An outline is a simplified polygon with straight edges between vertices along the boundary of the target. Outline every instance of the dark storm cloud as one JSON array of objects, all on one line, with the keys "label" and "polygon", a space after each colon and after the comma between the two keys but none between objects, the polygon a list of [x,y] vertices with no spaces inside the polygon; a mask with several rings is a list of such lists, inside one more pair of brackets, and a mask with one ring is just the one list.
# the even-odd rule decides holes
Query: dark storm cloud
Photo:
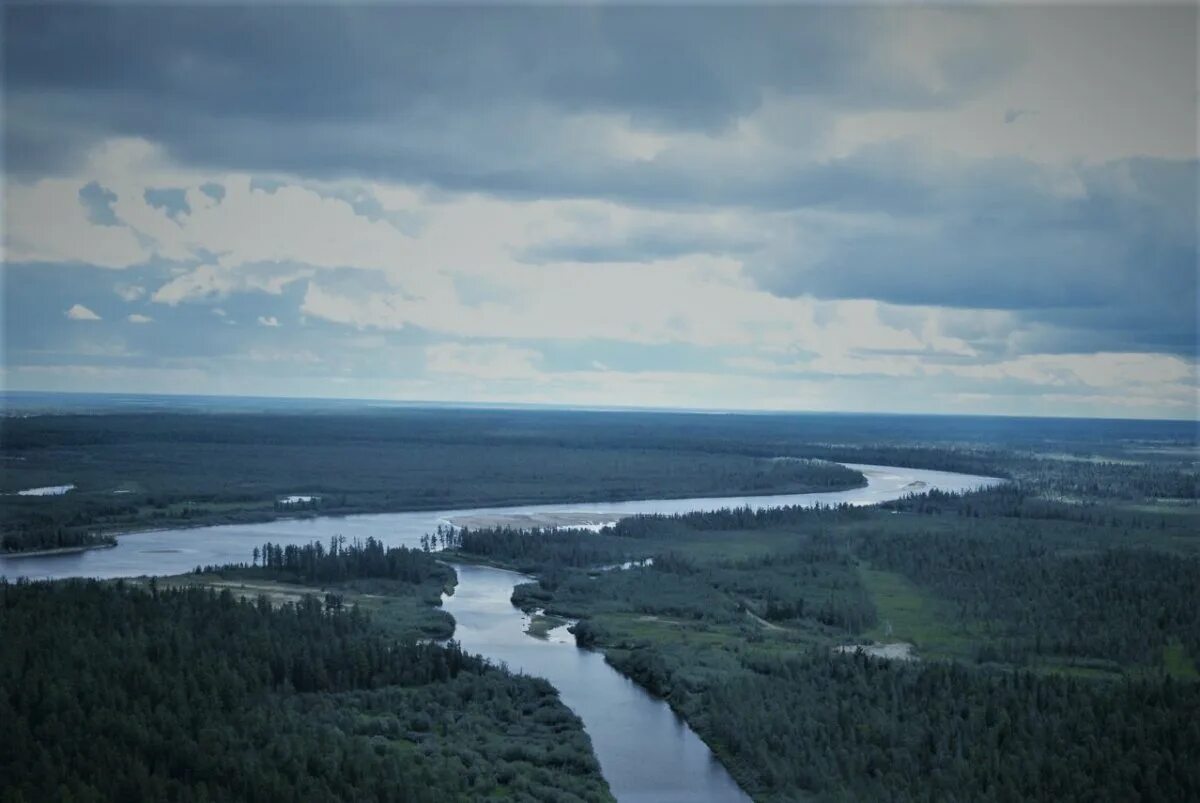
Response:
[{"label": "dark storm cloud", "polygon": [[[768,92],[815,98],[843,108],[926,107],[952,103],[998,75],[1009,59],[1004,44],[946,55],[947,80],[933,88],[891,70],[869,68],[882,24],[880,16],[847,9],[611,8],[482,9],[353,7],[163,8],[117,5],[102,7],[19,7],[6,10],[10,170],[44,170],[94,139],[112,134],[136,135],[164,143],[175,156],[191,162],[242,168],[293,170],[309,174],[366,173],[418,180],[427,164],[434,183],[472,180],[486,187],[488,174],[504,163],[483,158],[475,170],[428,162],[439,132],[466,109],[508,108],[512,116],[483,114],[478,121],[502,158],[501,135],[516,133],[507,124],[539,109],[568,112],[612,112],[629,116],[636,125],[672,130],[718,130],[757,107]],[[405,141],[404,131],[429,134],[434,141]]]},{"label": "dark storm cloud", "polygon": [[628,262],[667,259],[694,254],[748,254],[758,246],[752,238],[735,234],[709,233],[692,229],[681,230],[677,225],[657,228],[645,228],[615,237],[586,237],[576,240],[549,241],[528,249],[519,255],[522,260],[532,263],[550,263],[568,261],[589,263]]},{"label": "dark storm cloud", "polygon": [[1129,348],[1195,352],[1198,332],[1193,301],[1197,296],[1197,162],[1139,158],[1080,170],[1081,188],[1065,198],[1037,184],[1037,174],[1005,160],[938,185],[912,225],[849,234],[814,263],[801,261],[802,254],[767,255],[751,260],[750,271],[764,288],[781,295],[845,299],[866,297],[898,304],[1012,310],[1028,321],[1052,324],[1064,330],[1054,335],[1091,350]]}]

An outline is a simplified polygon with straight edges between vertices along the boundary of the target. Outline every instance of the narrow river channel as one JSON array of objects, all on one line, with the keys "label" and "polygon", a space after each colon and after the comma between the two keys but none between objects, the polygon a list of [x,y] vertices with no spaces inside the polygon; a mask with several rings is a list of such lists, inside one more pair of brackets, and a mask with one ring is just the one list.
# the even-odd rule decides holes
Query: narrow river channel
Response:
[{"label": "narrow river channel", "polygon": [[[654,698],[606,664],[599,653],[578,649],[569,635],[557,629],[545,641],[525,634],[526,616],[509,602],[513,586],[526,580],[522,575],[489,568],[459,565],[457,591],[444,602],[457,623],[455,637],[467,648],[515,670],[546,678],[556,686],[565,702],[581,717],[614,795],[622,802],[662,801],[746,801],[746,796],[695,733],[660,700]],[[916,469],[853,465],[868,477],[866,488],[830,493],[524,506],[284,520],[267,523],[169,530],[123,535],[115,548],[60,555],[0,559],[0,576],[42,578],[90,577],[103,578],[179,574],[200,566],[248,561],[252,548],[265,542],[302,544],[342,534],[349,539],[372,536],[389,545],[417,546],[422,535],[455,518],[474,516],[524,517],[569,514],[576,520],[602,520],[639,513],[670,514],[745,505],[761,508],[789,505],[873,504],[928,490],[963,491],[998,482],[992,478]]]}]

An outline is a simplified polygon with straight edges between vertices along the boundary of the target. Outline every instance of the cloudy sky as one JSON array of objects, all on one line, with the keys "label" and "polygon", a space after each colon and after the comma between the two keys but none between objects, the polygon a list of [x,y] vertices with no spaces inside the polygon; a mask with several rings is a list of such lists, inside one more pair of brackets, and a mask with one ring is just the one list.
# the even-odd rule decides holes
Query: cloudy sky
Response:
[{"label": "cloudy sky", "polygon": [[1194,418],[1197,414],[1197,12],[1195,6],[1035,8],[628,7],[520,8],[55,6],[4,5],[4,386],[10,389],[164,392],[752,409],[896,411]]}]

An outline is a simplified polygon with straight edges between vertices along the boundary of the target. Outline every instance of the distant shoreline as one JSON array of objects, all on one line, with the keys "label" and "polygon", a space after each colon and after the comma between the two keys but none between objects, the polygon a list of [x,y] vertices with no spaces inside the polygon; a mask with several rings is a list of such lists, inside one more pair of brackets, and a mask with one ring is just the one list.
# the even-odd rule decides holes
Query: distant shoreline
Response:
[{"label": "distant shoreline", "polygon": [[[135,523],[119,525],[102,533],[116,538],[160,532],[223,526],[240,526],[324,518],[341,518],[427,512],[442,512],[466,515],[491,516],[487,513],[472,514],[471,511],[496,507],[516,507],[550,505],[597,504],[616,504],[641,501],[643,497],[612,499],[585,498],[581,499],[522,499],[487,502],[474,502],[462,507],[450,508],[434,505],[403,505],[395,507],[374,508],[365,506],[332,510],[276,511],[263,508],[251,510],[249,515],[231,520],[224,514],[197,517],[172,523],[148,522],[143,527]],[[746,498],[769,496],[843,492],[869,487],[869,482],[864,473],[862,481],[844,487],[828,488],[781,489],[762,492],[743,492]],[[0,558],[68,553],[90,549],[105,548],[116,544],[74,547],[30,552],[0,552]],[[696,494],[675,494],[656,498],[667,500],[696,498]],[[589,517],[594,520],[607,514],[594,514]],[[472,527],[481,525],[473,522]]]},{"label": "distant shoreline", "polygon": [[64,547],[49,549],[13,551],[0,552],[0,558],[4,559],[46,556],[79,553],[86,551],[115,548],[117,543],[107,543]]}]

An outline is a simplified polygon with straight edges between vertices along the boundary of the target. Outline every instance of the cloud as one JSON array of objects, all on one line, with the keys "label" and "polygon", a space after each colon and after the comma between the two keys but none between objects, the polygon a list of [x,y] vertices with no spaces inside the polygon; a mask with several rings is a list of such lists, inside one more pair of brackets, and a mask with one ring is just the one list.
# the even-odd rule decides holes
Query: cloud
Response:
[{"label": "cloud", "polygon": [[[110,268],[122,268],[142,262],[150,255],[133,231],[120,223],[105,201],[90,210],[79,197],[84,188],[95,186],[104,199],[115,195],[94,181],[86,183],[68,179],[44,179],[32,184],[9,182],[5,188],[6,221],[5,226],[6,261],[72,262]],[[93,219],[96,208],[103,210],[98,223]],[[85,195],[91,197],[96,193],[89,191]]]},{"label": "cloud", "polygon": [[285,264],[266,263],[240,266],[236,269],[224,268],[218,265],[201,265],[181,272],[154,292],[151,299],[155,302],[174,306],[186,302],[212,301],[228,297],[233,292],[261,292],[277,296],[290,284],[312,275],[315,271],[310,267]]},{"label": "cloud", "polygon": [[1160,386],[1184,385],[1196,382],[1196,364],[1174,356],[1137,353],[1101,353],[1088,354],[1042,355],[1023,355],[1015,359],[991,364],[959,367],[953,371],[961,376],[990,379],[1012,379],[1035,385],[1060,386],[1082,386],[1107,389],[1122,388],[1136,388],[1144,390]]},{"label": "cloud", "polygon": [[127,316],[127,321],[131,323],[140,324],[147,324],[153,322],[153,318],[147,316],[142,314],[135,313]]},{"label": "cloud", "polygon": [[[472,109],[495,156],[525,116],[612,115],[628,119],[636,130],[718,131],[759,107],[766,95],[777,94],[851,107],[876,104],[918,109],[950,104],[1003,74],[1011,59],[1006,27],[982,13],[870,13],[850,8],[487,8],[468,15],[455,8],[358,6],[283,8],[251,5],[231,14],[205,8],[93,6],[68,14],[52,7],[12,9],[8,77],[13,147],[18,167],[68,161],[84,136],[139,135],[167,143],[172,153],[193,164],[292,170],[303,163],[313,172],[386,172],[394,178],[412,178],[423,163],[448,175],[451,165],[433,162],[439,139],[465,133],[459,125],[447,126],[460,109]],[[925,36],[916,59],[902,41],[924,27],[954,34]],[[70,124],[58,136],[51,121]]]},{"label": "cloud", "polygon": [[1030,109],[1009,108],[1004,115],[1004,120],[1005,124],[1011,124],[1016,122],[1023,117],[1026,117],[1038,114],[1037,110]]},{"label": "cloud", "polygon": [[[1133,346],[1193,353],[1197,337],[1195,309],[1180,300],[1197,296],[1197,243],[1194,222],[1197,212],[1197,161],[1135,160],[1076,170],[1081,194],[1061,197],[1039,185],[1037,175],[1026,172],[1023,180],[1014,180],[1025,168],[1019,164],[972,170],[944,188],[944,198],[917,218],[891,218],[881,225],[865,226],[852,219],[811,225],[801,221],[770,247],[749,258],[749,273],[766,289],[777,294],[841,298],[870,297],[895,304],[1014,310],[1029,321],[1092,334],[1096,347]],[[1008,167],[1009,178],[995,175]]]},{"label": "cloud", "polygon": [[540,241],[518,254],[522,261],[537,263],[584,262],[591,263],[645,262],[691,255],[745,255],[759,249],[770,235],[741,216],[717,213],[706,215],[661,213],[643,209],[638,210],[617,208],[593,215],[572,226],[574,230],[564,235]]},{"label": "cloud", "polygon": [[94,312],[90,309],[80,304],[75,304],[65,311],[64,315],[69,319],[79,321],[98,321],[102,319]]},{"label": "cloud", "polygon": [[537,365],[541,359],[540,353],[530,349],[513,347],[501,344],[469,345],[454,343],[444,343],[424,349],[427,369],[436,374],[448,374],[464,376],[481,380],[533,380],[541,376]]},{"label": "cloud", "polygon": [[146,292],[146,288],[136,285],[119,284],[114,287],[115,293],[126,302],[133,302],[138,300],[145,296]]},{"label": "cloud", "polygon": [[[1194,394],[1197,317],[1195,8],[609,7],[459,9],[368,5],[236,8],[107,4],[68,9],[27,5],[6,11],[5,359],[59,383],[46,364],[120,359],[141,366],[148,388],[186,361],[213,387],[246,387],[250,362],[264,390],[394,394],[417,398],[502,397],[592,403],[851,408],[890,403],[897,408],[1003,412],[1051,411],[1177,413]],[[90,346],[58,316],[76,300],[112,298],[153,301],[154,327],[123,326],[152,312],[131,306],[88,328]],[[95,352],[101,338],[130,340],[123,354]],[[120,382],[115,374],[80,373],[80,383]],[[288,320],[288,360],[272,327]]]}]

